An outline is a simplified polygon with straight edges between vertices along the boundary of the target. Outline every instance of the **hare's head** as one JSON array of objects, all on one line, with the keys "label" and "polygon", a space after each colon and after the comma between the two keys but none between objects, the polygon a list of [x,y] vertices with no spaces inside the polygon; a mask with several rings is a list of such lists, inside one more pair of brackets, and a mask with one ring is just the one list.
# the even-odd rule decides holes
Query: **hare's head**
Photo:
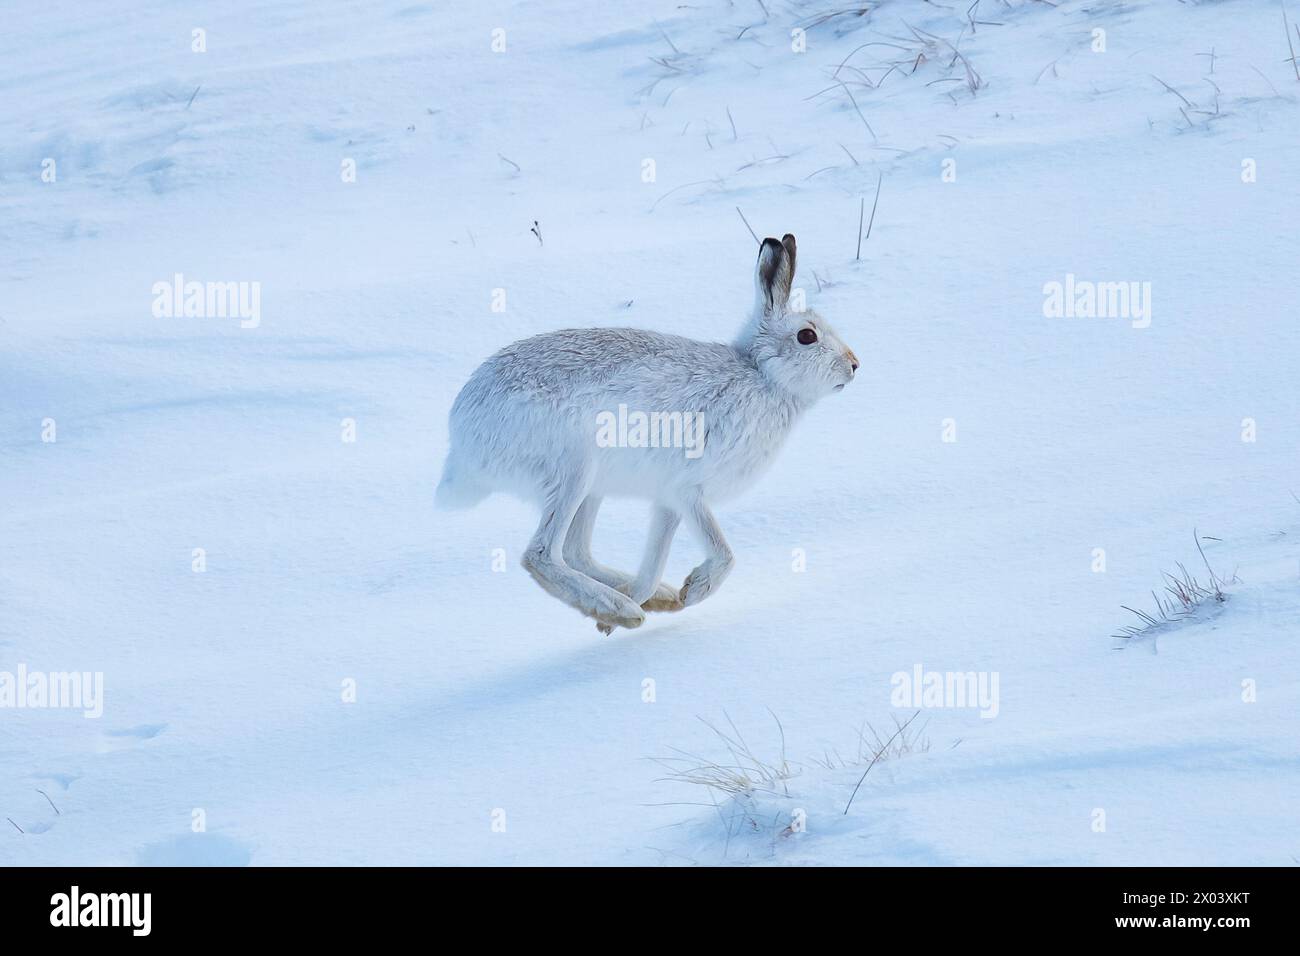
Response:
[{"label": "hare's head", "polygon": [[856,356],[821,316],[809,309],[792,309],[789,302],[796,264],[796,245],[794,236],[787,234],[780,241],[769,237],[761,244],[755,273],[756,297],[754,312],[738,344],[748,352],[767,377],[804,401],[814,401],[831,392],[842,390],[853,378],[859,364]]}]

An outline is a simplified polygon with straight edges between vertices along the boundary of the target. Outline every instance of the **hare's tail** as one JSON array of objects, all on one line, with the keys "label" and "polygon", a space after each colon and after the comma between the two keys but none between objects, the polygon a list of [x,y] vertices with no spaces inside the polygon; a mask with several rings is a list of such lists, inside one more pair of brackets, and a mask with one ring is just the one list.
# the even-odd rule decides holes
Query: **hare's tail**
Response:
[{"label": "hare's tail", "polygon": [[438,508],[448,510],[470,508],[489,495],[491,489],[484,486],[473,467],[468,467],[453,448],[446,462],[441,480],[435,492],[435,503]]}]

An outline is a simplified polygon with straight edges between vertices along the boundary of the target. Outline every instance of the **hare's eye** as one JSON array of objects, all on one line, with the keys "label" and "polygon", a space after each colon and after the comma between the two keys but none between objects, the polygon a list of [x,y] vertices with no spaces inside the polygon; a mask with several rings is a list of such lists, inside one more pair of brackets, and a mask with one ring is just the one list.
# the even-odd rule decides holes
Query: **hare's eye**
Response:
[{"label": "hare's eye", "polygon": [[816,343],[818,338],[816,331],[811,328],[804,328],[799,331],[797,335],[798,342],[803,345],[810,345]]}]

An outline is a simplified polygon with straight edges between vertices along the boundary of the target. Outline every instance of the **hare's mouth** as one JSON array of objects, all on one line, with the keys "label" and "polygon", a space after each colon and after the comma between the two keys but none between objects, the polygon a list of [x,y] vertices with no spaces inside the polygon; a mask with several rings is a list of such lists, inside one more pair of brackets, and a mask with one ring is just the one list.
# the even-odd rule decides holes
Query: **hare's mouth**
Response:
[{"label": "hare's mouth", "polygon": [[835,386],[834,390],[838,392],[844,390],[846,382]]}]

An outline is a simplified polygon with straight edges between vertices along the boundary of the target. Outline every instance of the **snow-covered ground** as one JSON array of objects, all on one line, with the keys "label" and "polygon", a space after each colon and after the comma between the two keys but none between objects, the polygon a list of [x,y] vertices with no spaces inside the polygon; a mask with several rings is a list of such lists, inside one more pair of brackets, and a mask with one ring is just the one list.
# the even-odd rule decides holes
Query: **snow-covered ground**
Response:
[{"label": "snow-covered ground", "polygon": [[[0,708],[0,863],[882,863],[1288,864],[1300,858],[1300,385],[1295,286],[1300,210],[1300,92],[1277,3],[981,0],[978,4],[883,0],[863,15],[830,0],[583,3],[258,2],[17,2],[0,36],[0,672],[103,672],[103,711]],[[566,326],[631,325],[726,341],[749,309],[755,248],[736,206],[760,235],[798,235],[801,287],[861,358],[857,381],[810,413],[759,487],[717,512],[739,561],[725,587],[703,604],[608,637],[535,586],[517,560],[537,520],[530,507],[499,496],[466,513],[433,511],[451,399],[480,360],[517,337]],[[864,778],[859,728],[888,737],[916,708],[895,705],[893,676],[921,669],[997,678],[996,717],[972,708],[926,708]],[[1207,581],[1193,530],[1229,596],[1138,642],[1111,639],[1179,561]],[[259,319],[156,317],[154,283],[186,280],[260,283]],[[1046,317],[1044,286],[1076,281],[1150,283],[1150,319]],[[738,798],[666,776],[735,760],[705,720],[790,775]],[[613,502],[602,511],[594,550],[607,564],[634,566],[646,529],[645,505]],[[682,535],[666,577],[682,579],[700,556]],[[871,210],[880,174],[879,207],[855,262],[860,207]]]}]

